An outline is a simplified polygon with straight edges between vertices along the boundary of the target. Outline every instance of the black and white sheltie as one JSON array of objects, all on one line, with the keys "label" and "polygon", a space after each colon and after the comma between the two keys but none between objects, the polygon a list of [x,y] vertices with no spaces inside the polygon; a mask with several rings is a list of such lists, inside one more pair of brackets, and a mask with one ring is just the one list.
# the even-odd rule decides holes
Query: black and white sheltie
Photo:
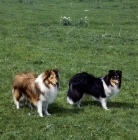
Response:
[{"label": "black and white sheltie", "polygon": [[107,102],[106,104],[108,98],[115,95],[119,92],[121,85],[122,71],[118,70],[109,70],[108,74],[101,78],[97,78],[92,75],[89,74],[85,72],[79,73],[75,75],[70,79],[69,83],[69,87],[67,95],[67,102],[71,104],[72,104],[76,103],[78,107],[80,107],[81,101],[82,98],[85,93],[88,94],[89,94],[95,99],[99,101],[104,109],[107,110],[108,110],[107,106]]}]

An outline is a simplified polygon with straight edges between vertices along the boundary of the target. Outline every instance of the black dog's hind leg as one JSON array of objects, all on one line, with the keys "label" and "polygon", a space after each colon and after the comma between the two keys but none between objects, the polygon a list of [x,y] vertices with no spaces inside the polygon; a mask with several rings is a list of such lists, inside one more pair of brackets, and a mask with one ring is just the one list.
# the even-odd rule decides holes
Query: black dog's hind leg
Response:
[{"label": "black dog's hind leg", "polygon": [[81,102],[85,94],[83,94],[83,95],[79,101],[77,103],[77,107],[80,108]]}]

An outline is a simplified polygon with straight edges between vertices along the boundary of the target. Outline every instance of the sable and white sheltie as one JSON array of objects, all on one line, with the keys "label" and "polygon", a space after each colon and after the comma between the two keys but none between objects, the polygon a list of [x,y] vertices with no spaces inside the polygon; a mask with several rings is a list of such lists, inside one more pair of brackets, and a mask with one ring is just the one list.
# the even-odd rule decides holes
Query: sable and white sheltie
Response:
[{"label": "sable and white sheltie", "polygon": [[67,95],[67,102],[71,104],[72,104],[76,103],[78,107],[80,107],[81,101],[82,98],[85,93],[88,94],[89,94],[95,99],[99,101],[104,109],[107,110],[108,110],[107,105],[107,99],[110,97],[115,95],[119,92],[121,85],[122,71],[118,70],[109,70],[108,74],[105,76],[101,78],[97,78],[92,75],[89,74],[85,72],[79,73],[75,75],[70,79],[69,83],[69,87]]},{"label": "sable and white sheltie", "polygon": [[55,99],[57,95],[59,86],[59,79],[58,70],[56,69],[51,69],[47,70],[41,74],[37,76],[37,75],[31,72],[24,72],[17,74],[14,78],[13,84],[13,88],[12,90],[14,102],[18,110],[20,106],[22,101],[24,101],[28,100],[29,102],[34,104],[37,108],[38,112],[41,117],[43,117],[43,113],[44,111],[45,115],[52,115],[48,113],[48,105],[52,103]]}]

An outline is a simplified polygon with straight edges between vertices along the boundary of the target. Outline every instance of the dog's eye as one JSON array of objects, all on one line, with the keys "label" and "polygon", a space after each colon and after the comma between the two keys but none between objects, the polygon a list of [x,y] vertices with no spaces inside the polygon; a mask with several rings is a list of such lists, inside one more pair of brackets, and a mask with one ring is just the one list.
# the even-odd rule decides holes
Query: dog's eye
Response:
[{"label": "dog's eye", "polygon": [[50,79],[53,79],[53,77],[50,77]]},{"label": "dog's eye", "polygon": [[112,78],[117,79],[119,78],[119,76],[115,76]]},{"label": "dog's eye", "polygon": [[112,77],[115,79],[116,79],[119,77],[117,76]]}]

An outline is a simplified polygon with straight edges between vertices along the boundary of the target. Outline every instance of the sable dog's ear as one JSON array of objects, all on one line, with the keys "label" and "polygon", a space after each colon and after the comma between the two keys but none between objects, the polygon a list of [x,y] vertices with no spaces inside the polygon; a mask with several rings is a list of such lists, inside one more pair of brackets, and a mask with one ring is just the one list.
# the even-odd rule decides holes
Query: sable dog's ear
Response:
[{"label": "sable dog's ear", "polygon": [[53,69],[54,72],[57,73],[59,72],[58,69]]},{"label": "sable dog's ear", "polygon": [[58,69],[53,69],[53,73],[54,71],[56,75],[58,78]]},{"label": "sable dog's ear", "polygon": [[44,80],[48,78],[51,74],[51,70],[46,70],[44,73],[43,78]]}]

